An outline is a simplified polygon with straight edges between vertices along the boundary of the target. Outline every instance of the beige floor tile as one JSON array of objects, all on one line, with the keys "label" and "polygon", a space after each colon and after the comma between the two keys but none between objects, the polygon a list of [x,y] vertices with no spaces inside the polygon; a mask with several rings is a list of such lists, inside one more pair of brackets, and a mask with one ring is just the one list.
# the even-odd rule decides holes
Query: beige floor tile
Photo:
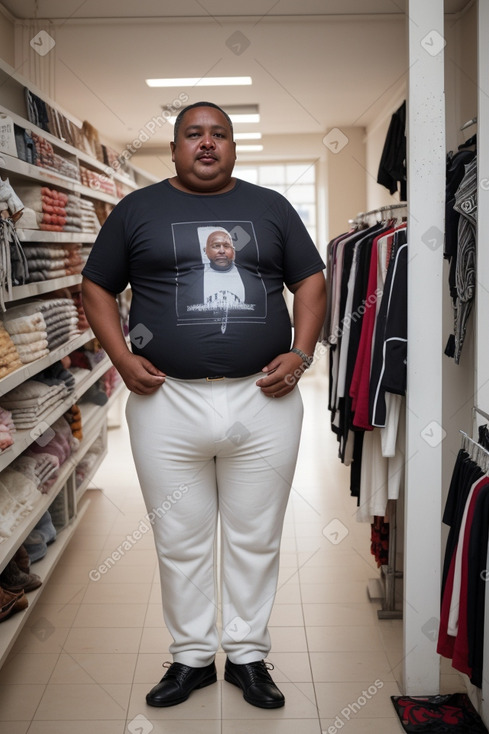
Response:
[{"label": "beige floor tile", "polygon": [[[403,734],[404,730],[397,716],[390,718],[352,719],[349,721],[339,720],[322,720],[321,723],[322,734],[338,734],[341,730],[341,734]],[[342,722],[343,728],[338,727]]]},{"label": "beige floor tile", "polygon": [[301,583],[301,594],[303,603],[341,603],[345,602],[350,603],[363,603],[369,601],[366,586],[363,581],[344,581],[340,582],[330,582],[314,584]]},{"label": "beige floor tile", "polygon": [[361,652],[356,651],[352,652],[318,652],[310,653],[310,657],[314,680],[318,682],[323,682],[379,680],[383,682],[395,680],[394,679],[388,659],[383,651],[371,651]]},{"label": "beige floor tile", "polygon": [[27,685],[30,684],[47,684],[56,665],[59,656],[58,653],[21,653],[10,655],[0,670],[0,685],[7,684]]},{"label": "beige floor tile", "polygon": [[[131,531],[121,531],[116,533],[112,532],[110,535],[106,536],[105,540],[100,551],[100,561],[105,558],[120,546],[127,540],[127,535],[134,531],[138,526],[138,522],[133,526]],[[151,550],[155,552],[154,540],[152,532],[148,532],[139,538],[131,549],[126,552],[127,556],[134,550]]]},{"label": "beige floor tile", "polygon": [[30,721],[10,721],[8,724],[8,734],[27,734],[31,723]]},{"label": "beige floor tile", "polygon": [[112,583],[104,583],[91,582],[86,591],[83,601],[84,603],[93,604],[105,603],[110,604],[125,604],[129,603],[142,604],[147,604],[151,588],[151,583],[120,583],[116,584]]},{"label": "beige floor tile", "polygon": [[134,653],[138,652],[141,636],[141,629],[137,628],[74,628],[69,633],[64,645],[64,650],[70,654],[77,653]]},{"label": "beige floor tile", "polygon": [[[376,685],[374,679],[364,681],[350,682],[316,682],[315,687],[320,715],[322,719],[335,719],[339,716],[346,717],[341,711],[348,711],[348,715],[355,716],[355,719],[386,718],[392,718],[393,708],[390,696],[401,694],[396,682],[388,681],[380,688],[380,683]],[[364,690],[370,695],[370,699],[364,698]],[[368,687],[372,687],[370,693]],[[375,687],[377,692],[373,693]]]},{"label": "beige floor tile", "polygon": [[82,602],[90,580],[87,577],[85,581],[77,583],[49,583],[45,584],[41,595],[42,603],[49,604],[59,604],[63,605],[74,604],[78,604]]},{"label": "beige floor tile", "polygon": [[367,586],[369,579],[374,577],[376,574],[360,560],[356,559],[341,565],[301,565],[299,573],[300,582],[309,584],[322,583],[332,583],[348,581],[362,581]]},{"label": "beige floor tile", "polygon": [[270,619],[270,626],[298,626],[303,625],[303,616],[301,604],[278,604],[273,607]]},{"label": "beige floor tile", "polygon": [[328,604],[304,604],[303,607],[306,626],[322,626],[337,625],[342,626],[347,625],[358,626],[374,623],[377,618],[376,611],[378,607],[368,603],[332,603]]},{"label": "beige floor tile", "polygon": [[125,717],[131,689],[131,685],[109,685],[87,684],[83,685],[63,684],[50,684],[46,689],[39,704],[34,717],[34,721],[49,720],[102,720],[121,719]]},{"label": "beige floor tile", "polygon": [[146,684],[134,684],[132,690],[128,712],[128,720],[138,715],[143,715],[151,721],[158,720],[194,720],[198,721],[219,720],[221,715],[221,689],[222,681],[218,682],[202,689],[195,690],[191,695],[188,700],[177,706],[169,708],[159,708],[148,706],[144,700],[149,688]]},{"label": "beige floor tile", "polygon": [[136,627],[141,628],[144,623],[147,606],[144,604],[135,604],[131,603],[121,604],[97,604],[85,603],[80,606],[72,626],[75,628],[80,627]]},{"label": "beige floor tile", "polygon": [[[92,550],[82,550],[73,546],[74,541],[77,537],[77,530],[75,534],[63,552],[62,556],[58,565],[60,568],[83,567],[90,569],[95,565],[96,565],[100,556],[100,549]],[[35,571],[35,565],[34,563],[31,570]],[[57,566],[55,570],[59,567]]]},{"label": "beige floor tile", "polygon": [[100,685],[112,684],[123,685],[132,683],[137,659],[137,653],[100,654],[96,653],[63,653],[59,658],[50,679],[50,684],[60,684],[83,685],[95,684]]},{"label": "beige floor tile", "polygon": [[151,687],[161,680],[166,671],[163,667],[163,662],[162,655],[158,653],[138,653],[134,674],[134,683],[144,684]]},{"label": "beige floor tile", "polygon": [[151,604],[153,603],[148,604],[146,608],[146,614],[144,622],[144,626],[147,628],[155,627],[159,629],[164,626],[165,626],[164,622],[162,604],[160,599],[158,599],[157,603]]},{"label": "beige floor tile", "polygon": [[[263,718],[258,720],[242,719],[237,719],[227,720],[223,719],[222,724],[222,734],[298,734],[321,734],[320,725],[318,719],[277,719]],[[264,711],[262,717],[269,713]]]},{"label": "beige floor tile", "polygon": [[168,652],[168,648],[172,641],[172,637],[166,628],[145,628],[142,631],[141,639],[139,649],[139,653],[160,653],[165,661],[171,658]]},{"label": "beige floor tile", "polygon": [[119,720],[105,721],[101,721],[100,719],[84,721],[63,720],[37,721],[33,721],[29,730],[29,734],[122,734],[125,730],[125,718]]},{"label": "beige floor tile", "polygon": [[[128,721],[128,727],[124,730],[129,734],[144,734],[148,731],[151,734],[222,734],[221,724],[221,720],[176,720],[172,719],[162,720],[144,716],[144,719],[135,719],[132,728],[130,728],[131,721]],[[149,722],[152,727],[151,731],[145,722]],[[167,708],[168,715],[170,712]]]},{"label": "beige floor tile", "polygon": [[90,580],[89,574],[93,567],[92,565],[83,565],[65,564],[56,566],[49,580],[49,585],[63,585],[70,584],[83,585],[87,584]]},{"label": "beige floor tile", "polygon": [[444,694],[458,693],[461,692],[466,693],[466,687],[463,679],[461,675],[457,674],[453,675],[449,674],[442,674],[440,678],[440,692]]},{"label": "beige floor tile", "polygon": [[[130,551],[125,556],[121,557],[113,565],[113,560],[109,554],[93,567],[93,572],[90,576],[90,580],[96,580],[97,585],[114,584],[122,584],[131,583],[136,584],[151,583],[153,578],[154,568],[154,564],[149,564],[141,566],[131,565],[127,563],[123,563],[129,555]],[[100,573],[100,578],[97,574]]]},{"label": "beige floor tile", "polygon": [[55,627],[71,627],[79,608],[79,604],[54,604],[44,603],[42,596],[32,611],[26,622],[26,627],[36,627],[40,624],[48,622]]},{"label": "beige floor tile", "polygon": [[276,594],[274,604],[301,604],[301,590],[300,586],[296,581],[296,579],[293,579],[279,587]]},{"label": "beige floor tile", "polygon": [[341,626],[315,627],[311,626],[306,629],[306,633],[309,651],[314,652],[371,651],[380,651],[384,650],[377,626],[373,625],[367,626]]},{"label": "beige floor tile", "polygon": [[0,722],[4,722],[17,721],[21,722],[32,719],[45,690],[45,686],[40,684],[10,685],[1,684],[0,687]]},{"label": "beige floor tile", "polygon": [[11,653],[15,654],[22,653],[60,653],[69,633],[69,628],[57,627],[47,619],[40,618],[33,626],[24,628],[14,644]]},{"label": "beige floor tile", "polygon": [[[267,719],[277,719],[281,721],[291,719],[318,719],[318,714],[313,687],[312,683],[298,683],[286,682],[279,685],[286,699],[286,704],[283,708],[267,710]],[[241,689],[223,680],[222,687],[222,719],[247,719],[251,720],[263,719],[264,709],[249,705],[244,699]]]},{"label": "beige floor tile", "polygon": [[311,667],[308,653],[304,652],[275,652],[267,657],[274,666],[274,670],[271,671],[271,675],[275,682],[279,683],[288,682],[296,683],[301,682],[312,682],[312,678]]},{"label": "beige floor tile", "polygon": [[299,652],[307,650],[307,643],[304,626],[270,626],[269,630],[271,638],[272,652]]}]

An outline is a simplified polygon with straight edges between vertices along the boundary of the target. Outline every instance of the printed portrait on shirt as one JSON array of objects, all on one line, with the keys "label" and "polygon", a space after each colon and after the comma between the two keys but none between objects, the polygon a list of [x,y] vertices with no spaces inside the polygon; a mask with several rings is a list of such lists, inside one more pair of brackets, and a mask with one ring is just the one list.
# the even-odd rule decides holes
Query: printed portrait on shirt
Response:
[{"label": "printed portrait on shirt", "polygon": [[240,323],[264,321],[266,317],[266,292],[259,270],[258,248],[252,222],[195,222],[172,224],[177,270],[177,325],[220,323],[223,334],[230,322]]}]

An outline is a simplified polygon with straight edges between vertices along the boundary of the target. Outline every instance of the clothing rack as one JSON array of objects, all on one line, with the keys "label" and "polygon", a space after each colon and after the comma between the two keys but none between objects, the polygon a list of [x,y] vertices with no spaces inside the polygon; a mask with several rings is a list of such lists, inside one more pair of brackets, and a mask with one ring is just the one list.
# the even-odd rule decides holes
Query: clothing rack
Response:
[{"label": "clothing rack", "polygon": [[473,125],[477,124],[477,117],[473,117],[472,119],[463,124],[461,128],[460,127],[460,131],[462,131],[472,126]]},{"label": "clothing rack", "polygon": [[388,212],[392,212],[399,209],[407,208],[408,204],[407,202],[401,202],[389,205],[385,205],[375,209],[366,212],[362,212],[358,213],[355,219],[349,221],[352,223],[359,223],[363,219],[376,214],[382,214]]},{"label": "clothing rack", "polygon": [[470,437],[467,433],[460,429],[462,436],[462,449],[466,451],[470,456],[480,467],[485,472],[489,472],[489,450]]},{"label": "clothing rack", "polygon": [[403,572],[396,570],[397,536],[397,500],[389,500],[387,508],[387,515],[389,526],[389,544],[387,565],[381,566],[381,577],[369,580],[367,588],[368,595],[371,601],[377,600],[381,600],[382,604],[382,608],[376,611],[379,619],[402,619],[402,611],[396,608],[396,580],[403,578]]}]

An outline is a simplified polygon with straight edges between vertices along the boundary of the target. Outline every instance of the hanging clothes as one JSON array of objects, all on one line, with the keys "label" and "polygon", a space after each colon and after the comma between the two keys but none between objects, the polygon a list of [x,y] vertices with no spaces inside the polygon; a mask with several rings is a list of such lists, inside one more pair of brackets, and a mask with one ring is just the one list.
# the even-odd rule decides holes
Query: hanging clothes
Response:
[{"label": "hanging clothes", "polygon": [[406,200],[407,196],[406,142],[406,104],[405,100],[392,116],[388,130],[382,153],[378,171],[377,182],[387,188],[391,194],[396,193],[399,186],[400,196],[401,200]]},{"label": "hanging clothes", "polygon": [[477,157],[474,151],[463,150],[454,155],[448,155],[446,193],[446,228],[444,257],[450,261],[449,280],[450,295],[452,299],[454,318],[454,333],[449,337],[445,350],[446,355],[454,358],[455,363],[459,365],[465,337],[468,319],[471,312],[475,294],[476,270],[476,233],[477,211]]},{"label": "hanging clothes", "polygon": [[[324,332],[330,348],[330,389],[328,406],[331,413],[331,428],[337,434],[339,459],[350,468],[350,494],[357,498],[358,507],[357,520],[372,522],[373,516],[384,516],[388,500],[398,498],[402,480],[404,459],[404,431],[400,428],[406,377],[407,313],[407,248],[406,225],[387,221],[363,229],[351,230],[332,240],[328,246],[329,283],[327,315]],[[377,401],[383,405],[383,422],[372,423],[370,413],[373,386],[378,390]],[[375,341],[380,347],[379,374],[372,373]]]},{"label": "hanging clothes", "polygon": [[482,688],[483,664],[483,653],[487,555],[489,535],[489,476],[464,448],[458,452],[452,475],[443,518],[443,522],[451,526],[447,540],[443,567],[440,623],[437,648],[438,653],[452,660],[452,667],[468,675],[475,686]]}]

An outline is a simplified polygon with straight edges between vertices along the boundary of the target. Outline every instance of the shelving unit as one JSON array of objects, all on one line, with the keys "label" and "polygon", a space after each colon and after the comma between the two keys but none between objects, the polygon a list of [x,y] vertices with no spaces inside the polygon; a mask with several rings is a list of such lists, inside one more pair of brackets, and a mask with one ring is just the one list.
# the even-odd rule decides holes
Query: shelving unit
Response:
[{"label": "shelving unit", "polygon": [[[106,455],[107,419],[109,411],[119,399],[125,387],[121,380],[105,406],[81,401],[89,388],[112,366],[106,356],[89,371],[73,368],[75,388],[65,399],[42,419],[44,431],[74,405],[78,404],[81,412],[83,437],[76,449],[61,467],[56,480],[46,494],[39,493],[39,497],[30,513],[20,521],[10,537],[0,543],[0,573],[55,499],[63,498],[64,527],[59,530],[56,540],[48,549],[46,556],[34,565],[33,571],[41,576],[44,585],[28,594],[29,607],[22,612],[15,614],[0,624],[0,667],[40,596],[47,580],[61,557],[89,502],[85,494],[95,472]],[[26,87],[80,128],[81,124],[50,100],[2,60],[0,60],[0,84],[2,88],[2,103],[0,112],[10,117],[17,126],[37,134],[52,145],[56,154],[75,164],[80,163],[86,168],[105,176],[119,186],[118,192],[128,191],[153,183],[156,179],[129,164],[130,176],[122,169],[116,171],[85,152],[28,121],[24,92]],[[84,184],[57,171],[35,165],[0,151],[0,174],[3,179],[9,178],[15,190],[15,183],[30,182],[45,185],[95,201],[117,204],[118,197]],[[0,380],[0,406],[3,395],[93,339],[94,333],[88,329],[43,357],[23,366]],[[21,217],[15,225],[20,243],[75,244],[92,244],[96,238],[94,233],[56,232],[23,228]],[[60,289],[80,284],[82,275],[70,275],[63,277],[14,287],[7,301],[7,308],[14,303],[46,296]],[[17,430],[13,435],[14,441],[12,446],[0,453],[0,472],[7,468],[9,464],[39,438],[38,430]],[[101,437],[101,445],[87,474],[77,486],[77,468]]]}]

